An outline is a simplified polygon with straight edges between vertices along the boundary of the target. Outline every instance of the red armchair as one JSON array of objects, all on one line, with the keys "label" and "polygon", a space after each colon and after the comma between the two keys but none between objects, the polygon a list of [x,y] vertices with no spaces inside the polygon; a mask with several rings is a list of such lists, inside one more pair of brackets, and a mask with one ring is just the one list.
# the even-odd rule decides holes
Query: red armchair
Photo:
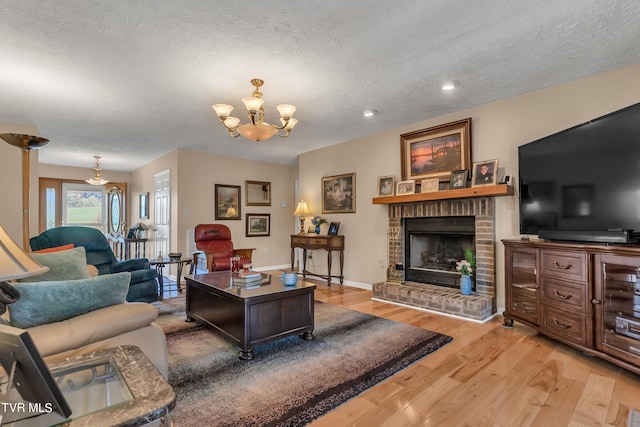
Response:
[{"label": "red armchair", "polygon": [[209,271],[229,270],[231,266],[230,256],[240,256],[240,261],[239,266],[241,269],[244,265],[252,262],[252,253],[256,248],[244,249],[235,249],[232,241],[230,229],[225,225],[221,224],[200,224],[195,227],[194,233],[194,237],[196,248],[199,252],[194,252],[194,266],[198,267],[198,258],[203,255],[206,257],[206,266]]}]

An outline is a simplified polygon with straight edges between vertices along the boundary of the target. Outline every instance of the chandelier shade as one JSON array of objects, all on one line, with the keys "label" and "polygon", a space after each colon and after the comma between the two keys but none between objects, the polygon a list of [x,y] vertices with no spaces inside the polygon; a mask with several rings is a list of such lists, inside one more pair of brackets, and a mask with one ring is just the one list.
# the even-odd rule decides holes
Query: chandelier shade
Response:
[{"label": "chandelier shade", "polygon": [[93,178],[85,180],[89,184],[98,186],[107,184],[109,181],[102,178],[101,176],[102,170],[100,166],[99,159],[102,157],[98,156],[93,156],[96,160],[96,165],[94,168],[94,172],[95,174]]},{"label": "chandelier shade", "polygon": [[283,138],[288,137],[292,129],[294,128],[298,121],[292,117],[297,108],[293,105],[289,104],[281,104],[276,107],[280,115],[280,120],[281,126],[278,126],[264,122],[264,113],[262,94],[259,89],[265,82],[260,79],[252,79],[251,83],[255,88],[252,96],[243,98],[242,101],[247,111],[249,123],[244,124],[240,124],[240,119],[230,115],[234,107],[227,104],[214,104],[212,107],[222,123],[228,131],[230,135],[235,138],[241,135],[247,139],[255,141],[263,141],[277,135]]}]

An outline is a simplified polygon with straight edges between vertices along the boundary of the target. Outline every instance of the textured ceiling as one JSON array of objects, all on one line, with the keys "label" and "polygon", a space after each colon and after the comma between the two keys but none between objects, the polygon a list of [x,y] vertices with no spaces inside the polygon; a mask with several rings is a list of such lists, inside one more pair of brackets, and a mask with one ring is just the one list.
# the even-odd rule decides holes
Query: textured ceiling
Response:
[{"label": "textured ceiling", "polygon": [[[300,153],[511,96],[640,62],[640,1],[588,0],[485,0],[339,0],[305,1],[137,0],[0,0],[0,120],[39,126],[40,135],[52,141],[40,154],[40,162],[92,168],[95,155],[101,155],[104,170],[131,171],[177,147],[294,165]],[[211,108],[211,103],[230,103],[243,121],[247,121],[240,98],[251,94],[250,78],[262,78],[267,121],[277,121],[276,104],[296,104],[298,125],[288,139],[277,138],[259,143],[229,138]],[[455,92],[441,92],[440,84],[451,78],[461,83]],[[363,109],[377,109],[375,118],[363,118]]]}]

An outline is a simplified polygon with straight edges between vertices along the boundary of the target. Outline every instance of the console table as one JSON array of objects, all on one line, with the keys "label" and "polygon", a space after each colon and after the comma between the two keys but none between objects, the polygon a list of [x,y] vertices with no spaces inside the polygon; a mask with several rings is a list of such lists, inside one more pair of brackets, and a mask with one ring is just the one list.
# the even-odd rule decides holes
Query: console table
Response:
[{"label": "console table", "polygon": [[124,259],[130,259],[130,246],[132,242],[134,245],[134,250],[135,258],[140,258],[140,247],[142,247],[142,258],[146,258],[146,246],[147,238],[139,239],[141,238],[125,238],[125,250]]},{"label": "console table", "polygon": [[[344,277],[343,275],[344,253],[344,236],[328,236],[312,234],[299,234],[295,235],[291,235],[291,264],[293,270],[295,259],[295,248],[303,248],[303,268],[302,272],[304,278],[308,275],[322,278],[327,280],[327,285],[331,287],[331,279],[334,277],[340,279],[340,284],[343,284]],[[323,275],[311,272],[306,270],[307,252],[308,249],[323,249],[327,251],[327,275]],[[332,251],[338,251],[340,256],[340,274],[337,276],[331,274],[332,264]]]}]

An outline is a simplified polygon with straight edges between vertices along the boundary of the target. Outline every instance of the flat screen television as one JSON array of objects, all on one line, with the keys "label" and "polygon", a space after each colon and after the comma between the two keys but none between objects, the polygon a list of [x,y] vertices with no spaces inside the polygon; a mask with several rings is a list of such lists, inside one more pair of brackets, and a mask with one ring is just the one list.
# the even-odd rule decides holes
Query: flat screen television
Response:
[{"label": "flat screen television", "polygon": [[518,147],[519,181],[520,234],[537,235],[542,239],[612,243],[635,243],[639,241],[640,231],[640,103]]}]

